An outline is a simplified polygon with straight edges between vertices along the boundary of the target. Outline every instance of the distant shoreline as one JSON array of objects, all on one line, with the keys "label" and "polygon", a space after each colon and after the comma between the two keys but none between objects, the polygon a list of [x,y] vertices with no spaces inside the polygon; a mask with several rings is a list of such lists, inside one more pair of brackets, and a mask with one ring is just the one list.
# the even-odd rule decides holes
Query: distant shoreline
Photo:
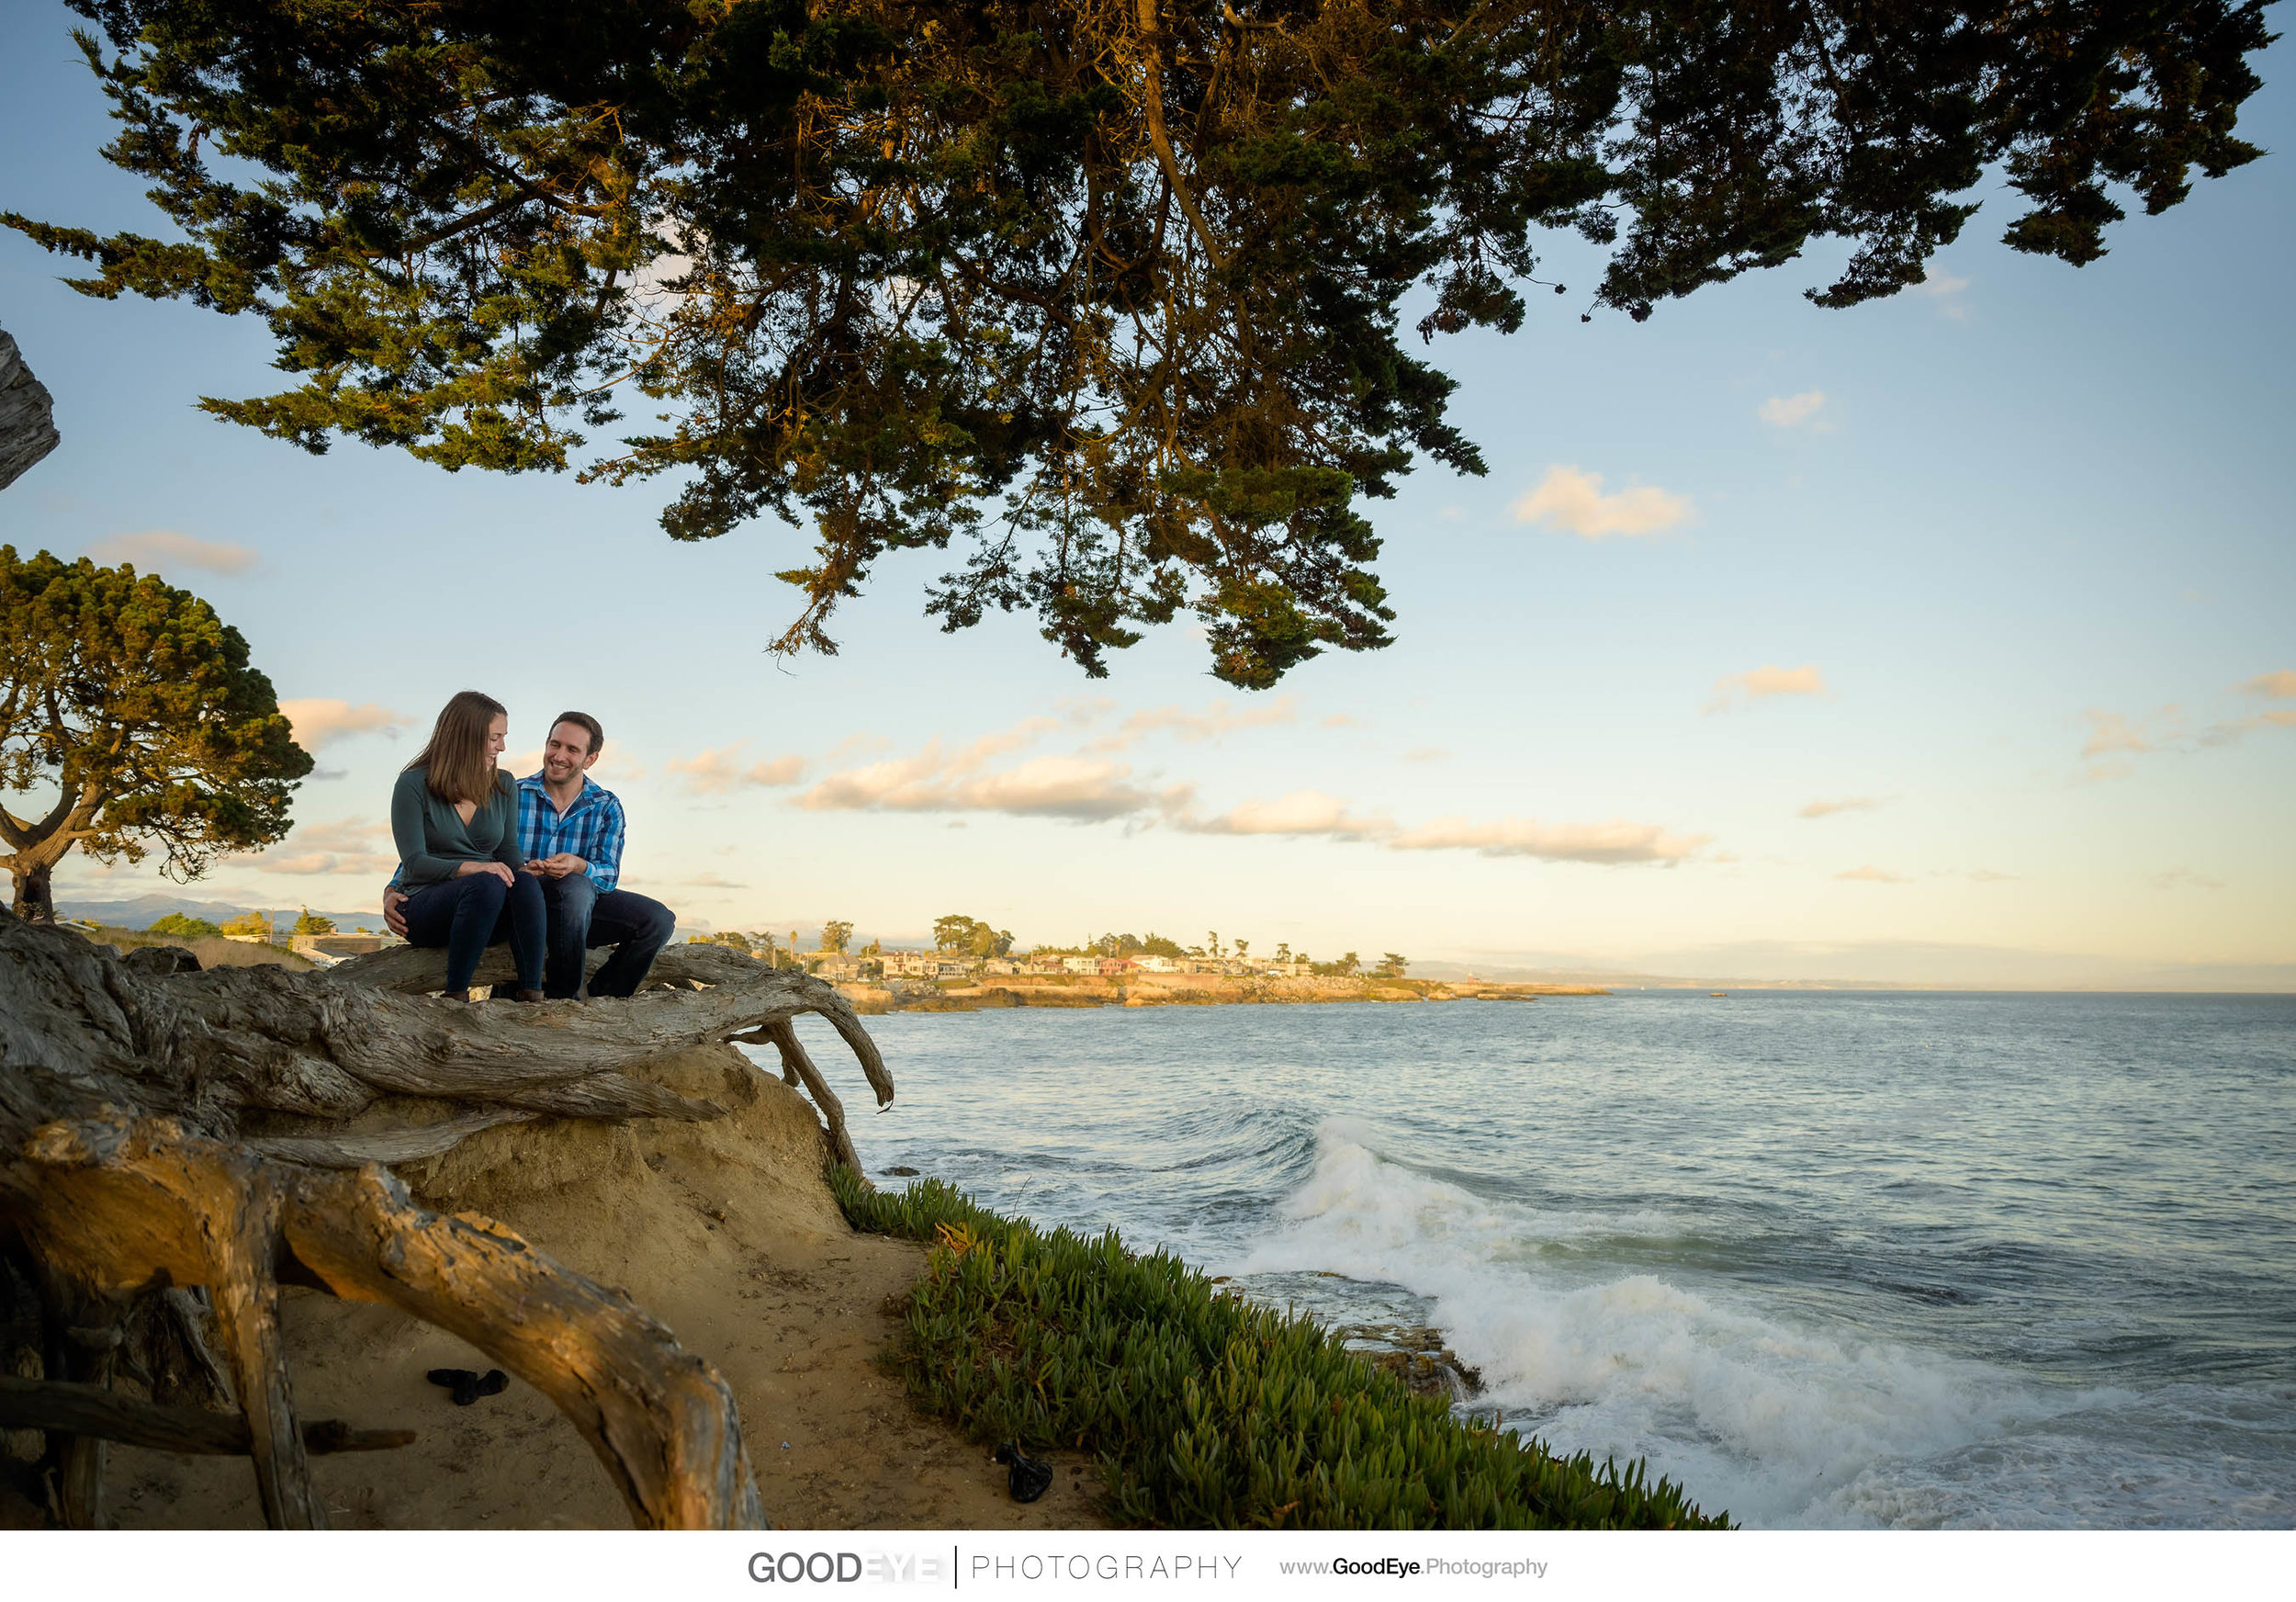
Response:
[{"label": "distant shoreline", "polygon": [[836,988],[861,1013],[979,1011],[1029,1008],[1062,1010],[1187,1006],[1280,1005],[1363,1002],[1535,1001],[1542,998],[1604,996],[1613,993],[1604,987],[1384,977],[1273,977],[1259,976],[1140,974],[1120,976],[1014,975],[944,983],[905,979],[838,983]]}]

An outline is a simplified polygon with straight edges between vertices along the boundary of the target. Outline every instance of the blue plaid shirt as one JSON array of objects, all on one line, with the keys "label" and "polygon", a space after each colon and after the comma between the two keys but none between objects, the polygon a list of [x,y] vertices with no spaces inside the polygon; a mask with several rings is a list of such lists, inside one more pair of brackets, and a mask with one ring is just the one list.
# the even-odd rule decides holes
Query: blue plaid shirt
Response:
[{"label": "blue plaid shirt", "polygon": [[[537,861],[566,851],[580,858],[588,864],[587,873],[601,894],[615,889],[625,839],[625,814],[617,797],[584,776],[582,790],[564,814],[558,813],[548,797],[541,773],[518,781],[518,835],[522,860]],[[402,888],[403,864],[386,888]]]},{"label": "blue plaid shirt", "polygon": [[601,893],[615,889],[625,839],[625,814],[615,795],[584,776],[581,792],[562,815],[553,806],[539,773],[518,783],[518,830],[522,855],[530,862],[568,852],[588,863],[588,874]]}]

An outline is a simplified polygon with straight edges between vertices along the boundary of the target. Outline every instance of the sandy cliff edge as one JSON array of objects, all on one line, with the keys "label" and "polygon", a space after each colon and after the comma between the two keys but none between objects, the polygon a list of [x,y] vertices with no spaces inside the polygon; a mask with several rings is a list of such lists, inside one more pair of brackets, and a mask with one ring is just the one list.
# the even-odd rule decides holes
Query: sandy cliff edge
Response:
[{"label": "sandy cliff edge", "polygon": [[[558,1119],[486,1131],[444,1156],[399,1169],[425,1206],[498,1218],[557,1260],[628,1292],[732,1383],[767,1516],[779,1527],[836,1529],[1080,1528],[1098,1525],[1088,1463],[1064,1453],[1054,1487],[1036,1505],[1013,1504],[986,1450],[908,1406],[900,1378],[875,1361],[897,1326],[885,1306],[921,1273],[925,1254],[914,1245],[851,1231],[823,1179],[827,1139],[811,1104],[726,1044],[679,1054],[648,1075],[732,1109],[726,1119],[694,1124],[644,1120],[619,1126]],[[430,1368],[493,1366],[462,1341],[389,1309],[289,1290],[282,1314],[298,1411],[307,1418],[340,1417],[365,1427],[412,1427],[422,1438],[401,1450],[315,1458],[312,1470],[336,1528],[627,1528],[627,1512],[590,1449],[566,1419],[523,1382],[463,1409],[424,1377]],[[114,1448],[109,1501],[122,1528],[255,1528],[263,1523],[247,1462]],[[366,1115],[407,1120],[406,1104]]]}]

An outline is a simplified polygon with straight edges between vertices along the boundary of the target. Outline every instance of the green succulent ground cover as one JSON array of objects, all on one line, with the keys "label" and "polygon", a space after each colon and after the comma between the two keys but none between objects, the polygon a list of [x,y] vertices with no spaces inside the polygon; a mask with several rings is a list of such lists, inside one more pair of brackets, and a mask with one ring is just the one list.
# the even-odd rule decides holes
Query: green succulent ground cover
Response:
[{"label": "green succulent ground cover", "polygon": [[1113,1517],[1131,1525],[1191,1528],[1585,1529],[1729,1528],[1727,1517],[1705,1517],[1671,1481],[1649,1479],[1643,1466],[1558,1458],[1515,1434],[1460,1422],[1440,1398],[1412,1395],[1400,1380],[1352,1355],[1313,1320],[1247,1303],[1167,1254],[1133,1255],[1112,1232],[1093,1239],[1002,1217],[938,1180],[884,1194],[840,1168],[833,1187],[855,1227],[930,1243],[929,1269],[911,1292],[895,1355],[919,1405],[954,1421],[973,1438],[1079,1449],[1097,1454]]}]

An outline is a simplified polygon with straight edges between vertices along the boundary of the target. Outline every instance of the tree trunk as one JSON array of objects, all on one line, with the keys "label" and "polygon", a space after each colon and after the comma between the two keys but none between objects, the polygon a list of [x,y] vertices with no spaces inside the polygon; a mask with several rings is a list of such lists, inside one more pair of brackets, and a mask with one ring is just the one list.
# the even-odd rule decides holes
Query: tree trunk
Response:
[{"label": "tree trunk", "polygon": [[52,895],[52,865],[45,863],[15,871],[12,910],[17,919],[32,923],[51,924],[56,920]]},{"label": "tree trunk", "polygon": [[[444,953],[400,948],[320,973],[124,961],[71,931],[0,918],[0,1348],[18,1379],[43,1387],[0,1406],[0,1427],[36,1424],[47,1434],[45,1470],[70,1522],[102,1521],[103,1441],[177,1428],[251,1457],[266,1517],[276,1528],[318,1528],[324,1519],[307,1466],[315,1427],[298,1421],[276,1311],[282,1280],[398,1306],[470,1342],[552,1397],[593,1446],[641,1526],[758,1529],[764,1521],[729,1389],[713,1369],[625,1297],[553,1262],[492,1220],[432,1214],[414,1205],[386,1165],[436,1155],[480,1128],[536,1116],[718,1118],[723,1110],[651,1081],[648,1065],[697,1044],[758,1030],[782,1048],[842,1138],[838,1101],[787,1026],[797,1012],[821,1013],[851,1045],[882,1104],[894,1093],[880,1055],[849,1007],[829,986],[711,947],[673,949],[657,967],[662,987],[620,1001],[461,1005],[420,995],[442,982]],[[465,1103],[459,1116],[397,1128],[333,1129],[354,1112],[376,1118],[409,1096]],[[103,1402],[120,1367],[152,1377],[152,1405]],[[170,1407],[174,1393],[208,1397],[229,1389],[236,1418]],[[258,1136],[240,1127],[255,1111],[270,1125]],[[340,1425],[343,1439],[388,1444]],[[29,1346],[50,1354],[24,1372]]]},{"label": "tree trunk", "polygon": [[5,488],[55,448],[60,439],[52,422],[52,397],[25,364],[12,337],[0,330],[0,490]]}]

